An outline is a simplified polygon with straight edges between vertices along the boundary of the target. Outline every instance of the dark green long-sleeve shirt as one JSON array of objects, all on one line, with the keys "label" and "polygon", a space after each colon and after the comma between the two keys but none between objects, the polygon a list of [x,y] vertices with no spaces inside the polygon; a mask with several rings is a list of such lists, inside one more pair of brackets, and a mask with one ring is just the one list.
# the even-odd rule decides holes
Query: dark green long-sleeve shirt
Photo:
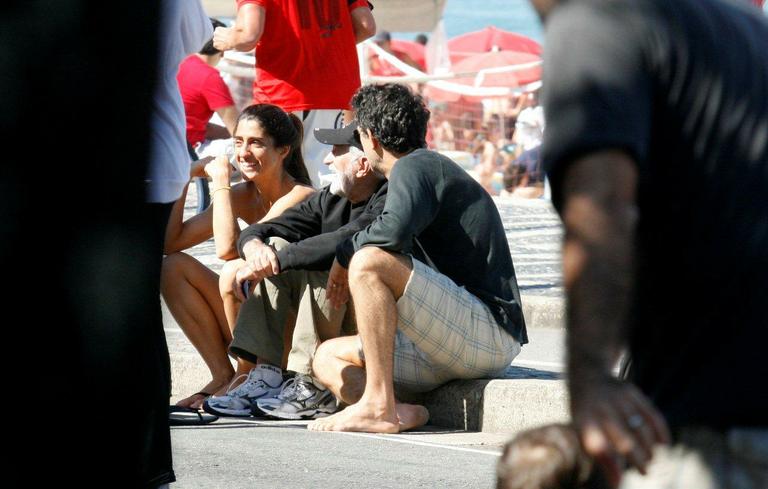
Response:
[{"label": "dark green long-sleeve shirt", "polygon": [[465,171],[447,157],[425,149],[419,149],[398,160],[391,171],[387,199],[382,213],[369,226],[338,245],[337,257],[341,265],[347,267],[353,253],[365,246],[374,246],[400,253],[409,254],[445,275],[477,297],[487,305],[501,327],[511,334],[521,343],[527,343],[527,336],[515,274],[506,236],[498,210],[488,193]]}]

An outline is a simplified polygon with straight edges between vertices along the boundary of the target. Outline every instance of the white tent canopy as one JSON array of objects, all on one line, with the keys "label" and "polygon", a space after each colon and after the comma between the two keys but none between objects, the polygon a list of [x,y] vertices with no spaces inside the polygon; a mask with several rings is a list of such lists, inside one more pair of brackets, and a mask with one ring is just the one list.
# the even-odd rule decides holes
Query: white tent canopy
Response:
[{"label": "white tent canopy", "polygon": [[378,31],[405,32],[431,32],[442,18],[446,0],[372,0],[377,27]]}]

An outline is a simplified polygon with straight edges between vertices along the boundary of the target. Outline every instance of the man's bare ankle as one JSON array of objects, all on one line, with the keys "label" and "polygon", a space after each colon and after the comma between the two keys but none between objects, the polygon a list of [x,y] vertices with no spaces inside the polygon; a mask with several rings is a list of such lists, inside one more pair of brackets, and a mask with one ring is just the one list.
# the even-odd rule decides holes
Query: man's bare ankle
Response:
[{"label": "man's bare ankle", "polygon": [[397,419],[397,415],[394,403],[390,404],[385,401],[370,401],[362,399],[353,405],[358,407],[357,408],[361,410],[371,417],[376,419],[387,420]]}]

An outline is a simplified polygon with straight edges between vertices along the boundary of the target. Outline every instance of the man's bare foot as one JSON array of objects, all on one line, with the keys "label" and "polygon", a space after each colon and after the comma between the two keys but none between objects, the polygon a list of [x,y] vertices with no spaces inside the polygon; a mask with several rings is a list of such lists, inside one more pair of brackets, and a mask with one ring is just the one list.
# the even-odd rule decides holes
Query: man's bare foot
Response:
[{"label": "man's bare foot", "polygon": [[372,408],[368,405],[358,402],[333,415],[313,421],[308,425],[308,429],[314,431],[336,431],[359,432],[384,433],[397,433],[400,429],[397,412],[376,414]]},{"label": "man's bare foot", "polygon": [[424,406],[411,404],[397,403],[396,406],[396,411],[399,421],[399,431],[405,431],[425,425],[429,419],[429,412]]}]

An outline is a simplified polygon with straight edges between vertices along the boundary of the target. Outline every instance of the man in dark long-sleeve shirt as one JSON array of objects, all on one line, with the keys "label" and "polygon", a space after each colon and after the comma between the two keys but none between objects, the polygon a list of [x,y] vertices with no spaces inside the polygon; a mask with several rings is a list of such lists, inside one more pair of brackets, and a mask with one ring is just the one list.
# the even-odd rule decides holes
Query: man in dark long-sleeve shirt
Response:
[{"label": "man in dark long-sleeve shirt", "polygon": [[341,412],[310,424],[312,430],[395,432],[419,426],[427,421],[428,414],[423,407],[395,402],[395,388],[416,393],[430,390],[450,380],[493,376],[506,368],[527,340],[514,270],[502,222],[491,197],[464,171],[448,158],[423,148],[429,113],[420,97],[399,84],[362,87],[353,99],[362,145],[371,164],[389,179],[389,192],[384,211],[372,224],[340,245],[329,278],[331,302],[340,303],[346,299],[341,285],[348,282],[354,305],[359,336],[333,339],[321,345],[315,357],[314,370],[321,381],[350,406]]},{"label": "man in dark long-sleeve shirt", "polygon": [[[249,375],[249,380],[226,395],[211,399],[205,403],[205,409],[220,415],[247,416],[256,408],[275,417],[287,419],[310,418],[334,412],[338,407],[333,395],[313,378],[311,366],[312,358],[319,342],[340,335],[346,307],[333,309],[324,296],[328,274],[338,244],[372,222],[383,209],[388,183],[373,170],[362,152],[355,124],[338,130],[315,130],[315,137],[322,142],[333,145],[333,150],[325,162],[334,166],[336,178],[331,185],[270,221],[252,225],[241,233],[238,248],[246,263],[237,273],[237,291],[246,281],[253,294],[244,303],[239,313],[230,348],[232,354],[259,364]],[[287,360],[287,369],[296,373],[295,377],[286,381],[280,390],[281,367],[285,357],[284,337],[292,344]]]}]

